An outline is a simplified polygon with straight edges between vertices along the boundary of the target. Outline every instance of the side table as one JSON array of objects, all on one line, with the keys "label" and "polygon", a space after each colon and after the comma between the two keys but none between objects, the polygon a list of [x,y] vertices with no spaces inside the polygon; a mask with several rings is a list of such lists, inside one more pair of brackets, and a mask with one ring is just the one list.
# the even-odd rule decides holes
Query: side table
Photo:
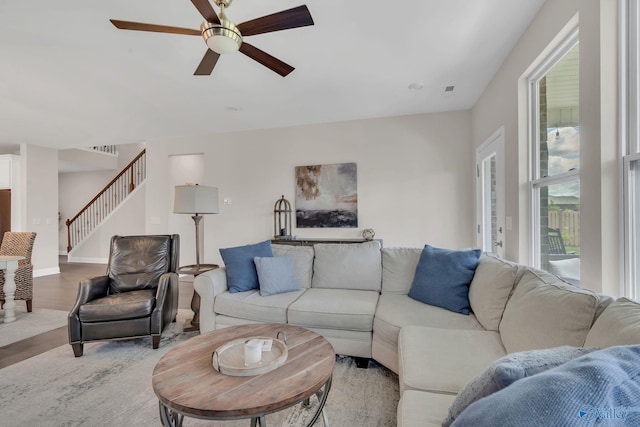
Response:
[{"label": "side table", "polygon": [[[186,323],[183,330],[186,332],[195,331],[199,331],[199,322],[200,300],[201,300],[200,296],[194,288],[194,293],[191,302],[191,308],[194,313],[192,320]],[[198,265],[189,265],[178,268],[178,274],[194,275],[194,279],[200,274],[220,267],[216,264],[200,264]]]}]

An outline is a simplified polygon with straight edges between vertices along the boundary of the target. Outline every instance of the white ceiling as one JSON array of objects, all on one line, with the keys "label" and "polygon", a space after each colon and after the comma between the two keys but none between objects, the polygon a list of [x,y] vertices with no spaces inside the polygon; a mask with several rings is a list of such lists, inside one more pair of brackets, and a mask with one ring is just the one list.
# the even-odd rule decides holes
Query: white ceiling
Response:
[{"label": "white ceiling", "polygon": [[[222,56],[211,76],[192,76],[207,48],[201,37],[117,30],[108,18],[198,29],[202,18],[189,0],[114,0],[92,1],[68,0],[0,1],[0,145],[25,143],[57,148],[141,142],[152,138],[194,135],[471,108],[544,0],[407,0],[400,2],[373,0],[328,1],[312,0],[236,0],[227,11],[228,18],[237,23],[307,3],[316,25],[246,38],[252,44],[297,68],[285,79],[240,53]],[[423,82],[424,88],[418,91],[407,89],[412,82]],[[452,95],[444,96],[445,86],[456,86]]]}]

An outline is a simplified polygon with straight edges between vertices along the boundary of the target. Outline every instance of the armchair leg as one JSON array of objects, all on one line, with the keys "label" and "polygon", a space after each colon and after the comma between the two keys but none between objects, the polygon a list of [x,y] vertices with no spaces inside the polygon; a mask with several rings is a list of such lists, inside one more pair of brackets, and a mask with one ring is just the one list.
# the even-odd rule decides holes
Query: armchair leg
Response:
[{"label": "armchair leg", "polygon": [[156,335],[152,336],[152,343],[153,349],[158,349],[159,347],[160,340],[161,336],[160,335],[154,336]]},{"label": "armchair leg", "polygon": [[75,344],[71,344],[75,357],[81,357],[83,354],[83,343],[73,343]]},{"label": "armchair leg", "polygon": [[32,312],[32,300],[26,300],[27,312]]}]

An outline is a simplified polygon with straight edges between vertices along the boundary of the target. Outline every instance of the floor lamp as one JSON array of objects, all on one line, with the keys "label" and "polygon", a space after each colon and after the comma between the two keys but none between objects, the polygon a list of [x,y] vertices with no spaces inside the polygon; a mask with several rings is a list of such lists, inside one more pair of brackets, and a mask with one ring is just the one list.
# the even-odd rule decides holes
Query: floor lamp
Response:
[{"label": "floor lamp", "polygon": [[215,214],[219,213],[218,202],[218,189],[214,187],[195,185],[182,185],[175,187],[174,208],[174,213],[181,214],[191,214],[195,224],[196,234],[196,271],[200,270],[200,240],[199,224],[202,219],[202,214]]}]

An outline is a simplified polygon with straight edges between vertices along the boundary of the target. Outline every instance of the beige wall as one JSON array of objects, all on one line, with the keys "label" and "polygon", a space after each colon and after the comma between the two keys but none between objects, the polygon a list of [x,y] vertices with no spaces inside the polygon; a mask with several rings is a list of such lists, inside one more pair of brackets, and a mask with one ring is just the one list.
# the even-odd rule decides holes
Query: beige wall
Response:
[{"label": "beige wall", "polygon": [[[190,238],[194,233],[193,221],[185,218],[175,220],[172,213],[173,187],[169,166],[169,155],[203,153],[205,166],[204,177],[200,184],[219,187],[221,212],[217,215],[206,215],[204,219],[204,262],[220,262],[218,248],[252,243],[270,238],[273,233],[273,210],[275,201],[283,194],[295,206],[294,168],[301,165],[357,162],[359,229],[293,229],[294,235],[305,237],[330,237],[359,238],[363,228],[373,228],[385,246],[422,246],[426,243],[451,248],[474,246],[475,234],[473,227],[473,162],[469,142],[471,138],[471,118],[469,110],[454,112],[346,122],[168,140],[154,140],[147,143],[147,174],[146,229],[148,233],[177,232]],[[182,244],[182,265],[193,258],[194,248]],[[223,205],[224,198],[232,199],[232,205]]]},{"label": "beige wall", "polygon": [[616,0],[548,0],[506,60],[472,110],[472,144],[477,147],[502,125],[505,129],[506,151],[506,215],[512,218],[513,226],[506,234],[506,258],[525,263],[530,263],[529,238],[529,190],[526,183],[529,176],[528,164],[527,91],[526,78],[532,70],[549,52],[550,46],[565,37],[570,29],[578,22],[580,33],[580,71],[581,173],[581,250],[582,258],[581,267],[582,287],[615,295],[620,295],[619,230],[617,152],[617,45]]},{"label": "beige wall", "polygon": [[20,197],[25,206],[23,227],[21,231],[33,231],[37,233],[32,256],[32,263],[34,267],[34,275],[53,274],[59,272],[57,247],[58,241],[58,183],[57,150],[30,145],[21,144],[21,173],[23,173],[24,195]]}]

